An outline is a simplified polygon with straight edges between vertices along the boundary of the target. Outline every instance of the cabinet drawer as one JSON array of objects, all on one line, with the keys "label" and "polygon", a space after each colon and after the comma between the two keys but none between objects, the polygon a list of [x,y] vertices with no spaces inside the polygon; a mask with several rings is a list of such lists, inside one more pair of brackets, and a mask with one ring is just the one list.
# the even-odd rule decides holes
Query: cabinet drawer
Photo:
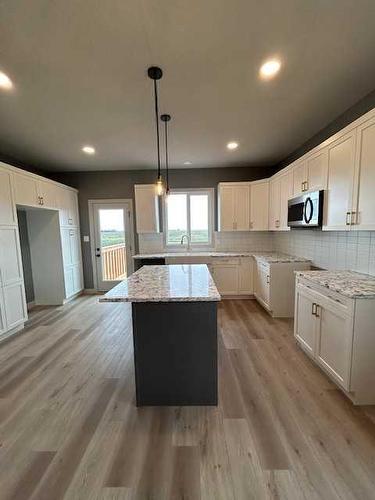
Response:
[{"label": "cabinet drawer", "polygon": [[352,314],[354,305],[353,299],[344,296],[319,285],[312,284],[308,280],[304,280],[299,278],[297,282],[297,287],[307,290],[316,295],[318,301],[320,302],[334,305],[344,312],[346,311],[348,314]]},{"label": "cabinet drawer", "polygon": [[240,263],[240,258],[228,258],[214,257],[212,261],[214,265],[239,265]]}]

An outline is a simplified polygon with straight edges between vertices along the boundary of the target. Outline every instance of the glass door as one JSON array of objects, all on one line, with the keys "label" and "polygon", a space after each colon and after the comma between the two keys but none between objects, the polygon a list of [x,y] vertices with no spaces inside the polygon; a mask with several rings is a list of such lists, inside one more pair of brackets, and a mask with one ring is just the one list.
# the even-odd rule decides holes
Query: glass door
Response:
[{"label": "glass door", "polygon": [[110,289],[115,285],[127,277],[132,271],[130,231],[130,211],[127,203],[93,203],[93,213],[95,236],[95,240],[94,244],[97,284],[98,290],[105,291]]}]

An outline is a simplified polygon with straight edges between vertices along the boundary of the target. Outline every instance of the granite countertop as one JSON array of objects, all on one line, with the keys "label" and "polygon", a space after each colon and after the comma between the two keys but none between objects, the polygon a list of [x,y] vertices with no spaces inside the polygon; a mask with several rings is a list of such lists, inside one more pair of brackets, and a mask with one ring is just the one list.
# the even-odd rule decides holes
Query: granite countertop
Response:
[{"label": "granite countertop", "polygon": [[375,298],[375,276],[360,273],[352,271],[296,271],[296,275],[328,289],[350,298]]},{"label": "granite countertop", "polygon": [[266,252],[262,253],[256,252],[251,255],[257,260],[262,261],[268,263],[297,263],[310,262],[310,260],[302,257],[294,256],[286,254],[274,252]]},{"label": "granite countertop", "polygon": [[220,301],[221,297],[217,289],[206,264],[180,264],[178,265],[144,266],[112,289],[99,299],[99,302],[187,302],[210,301]]},{"label": "granite countertop", "polygon": [[263,261],[269,263],[282,263],[305,262],[309,262],[309,260],[304,258],[275,252],[248,252],[244,251],[234,252],[222,252],[208,251],[206,252],[172,252],[149,254],[138,254],[133,256],[134,259],[149,259],[177,257],[211,257],[224,258],[247,257],[253,257],[257,260]]},{"label": "granite countertop", "polygon": [[242,252],[223,252],[209,251],[201,252],[196,251],[192,252],[170,252],[150,254],[137,254],[133,256],[133,259],[149,259],[177,257],[221,257],[225,258],[234,257],[251,257],[253,253],[244,251]]}]

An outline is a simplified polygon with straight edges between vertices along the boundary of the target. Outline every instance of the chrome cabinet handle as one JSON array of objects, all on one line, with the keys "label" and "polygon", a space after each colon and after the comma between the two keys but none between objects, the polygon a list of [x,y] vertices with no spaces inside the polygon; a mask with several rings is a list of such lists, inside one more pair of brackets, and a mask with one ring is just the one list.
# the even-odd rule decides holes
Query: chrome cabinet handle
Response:
[{"label": "chrome cabinet handle", "polygon": [[266,283],[269,284],[270,282],[270,277],[268,274],[266,277]]},{"label": "chrome cabinet handle", "polygon": [[312,309],[311,314],[315,316],[316,316],[317,306],[317,304],[316,303],[312,303]]},{"label": "chrome cabinet handle", "polygon": [[351,225],[351,212],[349,211],[347,212],[346,213],[346,225]]},{"label": "chrome cabinet handle", "polygon": [[316,306],[316,311],[315,315],[318,319],[320,316],[319,312],[320,308],[320,307],[317,303]]}]

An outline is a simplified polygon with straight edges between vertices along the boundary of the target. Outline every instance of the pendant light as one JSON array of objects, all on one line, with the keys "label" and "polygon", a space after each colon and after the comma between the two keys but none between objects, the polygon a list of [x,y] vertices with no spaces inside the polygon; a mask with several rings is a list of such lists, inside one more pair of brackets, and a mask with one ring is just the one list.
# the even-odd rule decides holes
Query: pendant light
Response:
[{"label": "pendant light", "polygon": [[169,181],[169,167],[168,146],[168,123],[171,119],[171,116],[168,114],[164,114],[159,118],[164,122],[165,128],[165,155],[166,175],[166,195],[168,195],[170,190]]},{"label": "pendant light", "polygon": [[154,66],[148,68],[148,74],[149,78],[153,80],[154,86],[154,101],[155,111],[156,129],[157,151],[157,160],[158,164],[157,171],[156,192],[160,197],[163,193],[164,189],[161,173],[160,150],[160,145],[159,122],[158,95],[157,80],[161,79],[163,75],[161,68]]}]

